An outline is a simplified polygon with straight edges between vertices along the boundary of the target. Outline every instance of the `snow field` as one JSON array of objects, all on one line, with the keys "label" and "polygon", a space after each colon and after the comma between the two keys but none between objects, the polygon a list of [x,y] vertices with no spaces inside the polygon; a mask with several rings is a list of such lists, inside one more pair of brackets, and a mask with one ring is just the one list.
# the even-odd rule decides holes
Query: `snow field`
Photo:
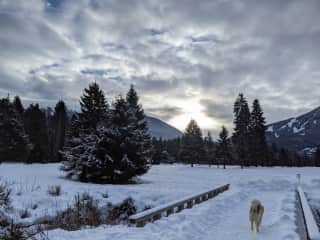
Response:
[{"label": "snow field", "polygon": [[[132,197],[140,210],[147,206],[156,206],[166,203],[229,183],[231,184],[230,190],[221,194],[214,198],[181,212],[148,224],[143,228],[139,228],[123,226],[101,226],[97,228],[85,228],[79,231],[69,232],[59,229],[49,231],[49,236],[51,240],[75,239],[79,240],[132,239],[143,240],[150,239],[154,240],[161,239],[214,239],[235,240],[252,239],[248,213],[251,201],[255,198],[260,199],[265,208],[260,232],[257,237],[258,240],[269,239],[298,240],[299,238],[295,231],[295,188],[297,183],[296,174],[301,172],[303,185],[318,192],[312,187],[320,182],[319,170],[315,168],[258,168],[242,169],[234,167],[225,170],[213,167],[199,166],[193,167],[182,165],[167,165],[153,166],[149,172],[141,177],[141,184],[131,185],[102,185],[76,182],[64,179],[63,174],[58,169],[59,164],[35,164],[31,165],[19,164],[1,164],[0,169],[0,177],[12,183],[13,193],[12,197],[14,210],[9,214],[19,221],[30,221],[47,214],[54,214],[58,210],[62,210],[72,203],[75,194],[86,191],[98,199],[101,206],[108,202],[117,203],[130,196]],[[18,212],[31,203],[39,206],[35,209],[30,209],[30,217],[26,219],[20,219]],[[61,196],[54,197],[47,194],[48,186],[61,185],[62,191]],[[106,191],[110,196],[106,199],[102,196]]]}]

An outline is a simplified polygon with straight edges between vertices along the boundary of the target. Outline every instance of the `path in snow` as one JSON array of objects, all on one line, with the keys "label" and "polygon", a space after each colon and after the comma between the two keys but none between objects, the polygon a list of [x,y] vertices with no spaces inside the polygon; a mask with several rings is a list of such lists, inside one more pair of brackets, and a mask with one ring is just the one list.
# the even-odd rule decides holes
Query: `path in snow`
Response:
[{"label": "path in snow", "polygon": [[257,240],[262,240],[266,239],[273,240],[281,239],[286,240],[298,240],[299,238],[295,231],[295,219],[294,215],[295,205],[295,194],[289,181],[281,180],[268,182],[260,181],[252,181],[246,184],[242,184],[241,188],[232,189],[222,194],[215,198],[182,212],[160,220],[154,223],[149,223],[143,228],[126,227],[122,226],[85,230],[69,233],[60,230],[56,230],[50,233],[50,239],[54,240],[61,239],[90,239],[85,236],[98,240],[111,239],[149,239],[156,240],[165,239],[172,240],[187,239],[210,240],[214,239],[235,240],[241,240],[252,239],[248,214],[251,201],[254,198],[259,198],[265,206],[265,213],[262,223],[261,230],[257,237]]}]

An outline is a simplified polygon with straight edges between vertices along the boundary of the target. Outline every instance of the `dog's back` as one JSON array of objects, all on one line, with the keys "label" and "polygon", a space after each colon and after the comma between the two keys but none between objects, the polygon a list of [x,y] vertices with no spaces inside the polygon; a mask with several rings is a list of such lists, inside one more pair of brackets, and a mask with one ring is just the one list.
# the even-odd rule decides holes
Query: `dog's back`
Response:
[{"label": "dog's back", "polygon": [[261,222],[264,211],[264,207],[263,206],[259,200],[253,199],[255,200],[252,200],[249,214],[249,218],[251,223],[251,229],[254,230],[253,228],[255,224],[255,226],[257,231],[259,231],[259,229]]}]

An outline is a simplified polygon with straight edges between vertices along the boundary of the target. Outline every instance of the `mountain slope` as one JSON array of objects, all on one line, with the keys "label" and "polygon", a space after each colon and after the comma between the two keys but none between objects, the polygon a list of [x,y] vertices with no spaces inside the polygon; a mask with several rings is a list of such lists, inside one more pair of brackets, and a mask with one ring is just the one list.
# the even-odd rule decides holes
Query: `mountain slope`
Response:
[{"label": "mountain slope", "polygon": [[151,136],[153,137],[165,139],[171,139],[179,137],[183,136],[182,135],[182,134],[179,130],[164,122],[158,119],[153,117],[147,116],[146,118]]},{"label": "mountain slope", "polygon": [[291,118],[278,122],[269,125],[266,131],[269,142],[274,142],[279,145],[287,148],[293,151],[304,152],[302,151],[312,152],[316,147],[320,145],[320,107],[319,107],[311,111],[295,118]]}]

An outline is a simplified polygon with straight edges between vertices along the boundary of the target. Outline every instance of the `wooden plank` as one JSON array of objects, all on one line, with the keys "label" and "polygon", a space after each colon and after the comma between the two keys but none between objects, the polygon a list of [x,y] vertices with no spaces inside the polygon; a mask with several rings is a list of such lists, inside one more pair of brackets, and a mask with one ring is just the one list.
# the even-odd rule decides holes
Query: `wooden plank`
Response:
[{"label": "wooden plank", "polygon": [[[216,189],[212,190],[202,193],[177,201],[162,205],[139,213],[131,216],[129,218],[129,223],[130,225],[134,225],[138,227],[143,227],[146,223],[151,221],[155,221],[161,218],[164,213],[167,217],[168,216],[175,213],[175,212],[179,212],[185,209],[185,204],[187,209],[188,208],[192,208],[193,204],[198,204],[204,201],[206,201],[222,192],[223,192],[229,189],[229,184],[227,184]],[[176,211],[174,210],[177,209]]]},{"label": "wooden plank", "polygon": [[319,229],[315,220],[311,209],[309,205],[304,192],[301,187],[300,185],[297,189],[303,212],[305,223],[307,231],[308,238],[311,240],[320,240],[320,234]]}]

